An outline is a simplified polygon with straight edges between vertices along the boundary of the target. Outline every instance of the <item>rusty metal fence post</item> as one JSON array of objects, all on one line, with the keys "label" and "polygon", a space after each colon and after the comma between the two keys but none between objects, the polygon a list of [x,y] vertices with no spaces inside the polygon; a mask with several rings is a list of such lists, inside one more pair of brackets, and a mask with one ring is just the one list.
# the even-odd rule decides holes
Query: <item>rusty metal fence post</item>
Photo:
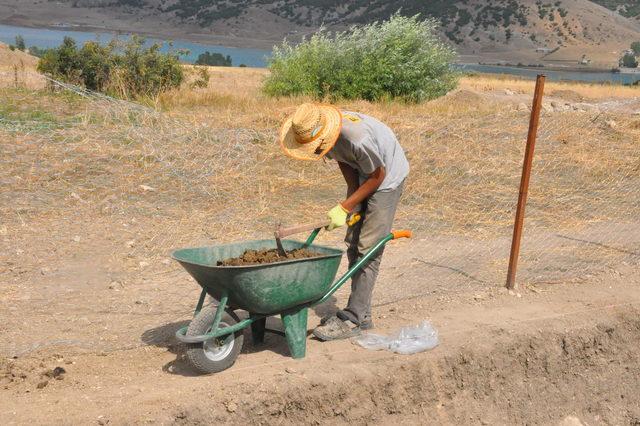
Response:
[{"label": "rusty metal fence post", "polygon": [[539,121],[545,80],[545,75],[538,75],[536,81],[526,146],[517,207],[508,269],[506,285],[507,289],[513,289],[517,285],[515,281],[524,221],[524,220],[531,170]]}]

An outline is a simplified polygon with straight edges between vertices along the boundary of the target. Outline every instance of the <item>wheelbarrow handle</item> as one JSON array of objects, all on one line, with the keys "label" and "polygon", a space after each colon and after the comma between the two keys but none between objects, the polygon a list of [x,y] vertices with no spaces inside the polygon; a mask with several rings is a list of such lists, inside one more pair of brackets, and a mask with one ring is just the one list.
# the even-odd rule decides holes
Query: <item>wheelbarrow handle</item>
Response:
[{"label": "wheelbarrow handle", "polygon": [[379,241],[361,258],[339,279],[335,282],[328,292],[319,300],[311,303],[310,306],[313,306],[321,304],[328,300],[334,293],[362,267],[387,243],[392,240],[402,238],[412,238],[412,232],[408,230],[401,230],[399,231],[393,231]]},{"label": "wheelbarrow handle", "polygon": [[408,230],[400,230],[396,231],[392,231],[393,239],[406,238],[411,238],[412,236],[412,231]]}]

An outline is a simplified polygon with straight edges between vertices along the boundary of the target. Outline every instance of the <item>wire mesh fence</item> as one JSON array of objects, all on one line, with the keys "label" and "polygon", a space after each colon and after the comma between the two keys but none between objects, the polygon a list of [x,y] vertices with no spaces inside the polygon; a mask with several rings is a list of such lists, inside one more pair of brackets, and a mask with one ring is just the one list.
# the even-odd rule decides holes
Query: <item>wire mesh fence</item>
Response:
[{"label": "wire mesh fence", "polygon": [[[215,123],[199,124],[184,117],[176,118],[136,104],[93,93],[54,81],[55,85],[86,98],[69,119],[1,119],[0,125],[17,143],[5,145],[6,172],[15,179],[20,197],[4,204],[6,217],[14,217],[16,209],[28,214],[80,219],[130,217],[149,226],[126,254],[146,258],[164,257],[170,248],[203,239],[222,240],[267,236],[276,222],[303,222],[321,216],[327,205],[343,196],[341,177],[332,163],[308,164],[289,161],[278,152],[276,129],[216,128]],[[634,115],[570,109],[543,113],[535,158],[526,221],[520,275],[521,281],[552,281],[571,278],[609,261],[637,255],[640,229],[637,225],[639,209],[640,122]],[[502,283],[505,270],[528,122],[528,111],[507,106],[473,107],[452,116],[445,114],[420,117],[421,110],[411,110],[403,118],[389,117],[411,161],[411,172],[396,223],[416,231],[416,245],[438,242],[438,249],[415,257],[434,264],[450,243],[461,263],[448,266],[464,271],[478,256],[488,263],[476,271],[483,282]]]},{"label": "wire mesh fence", "polygon": [[[639,255],[640,231],[638,224],[640,194],[638,190],[640,160],[638,122],[633,116],[613,114],[601,111],[572,111],[547,111],[542,117],[531,180],[518,278],[519,283],[528,284],[578,281],[624,262],[637,262]],[[445,284],[453,280],[460,284],[478,282],[502,285],[506,276],[513,217],[524,150],[526,115],[506,112],[492,116],[500,125],[470,123],[470,129],[456,126],[456,132],[444,132],[439,140],[432,145],[422,145],[421,158],[441,157],[440,168],[462,167],[460,174],[448,173],[447,177],[438,166],[428,170],[443,178],[446,182],[426,188],[439,196],[439,201],[421,205],[422,216],[412,226],[424,230],[429,236],[447,234],[457,235],[456,256],[441,257],[449,242],[438,242],[438,250],[424,251],[420,261],[431,267],[429,273],[448,271],[441,279]],[[433,178],[416,176],[414,185],[435,180]],[[464,134],[458,144],[454,138],[456,134]],[[443,149],[447,153],[439,156],[435,149]],[[412,198],[419,191],[412,190]],[[464,242],[459,241],[459,236],[464,236]]]},{"label": "wire mesh fence", "polygon": [[[344,196],[344,185],[337,166],[331,162],[301,163],[284,158],[276,142],[277,124],[288,111],[262,111],[275,117],[271,125],[248,126],[252,119],[244,119],[235,127],[215,117],[205,121],[179,112],[161,113],[154,109],[90,93],[54,82],[62,91],[45,93],[41,90],[15,89],[0,116],[2,139],[0,212],[3,218],[5,277],[33,270],[83,249],[90,251],[99,247],[117,262],[148,276],[147,264],[155,270],[176,270],[164,261],[172,248],[233,240],[269,238],[276,223],[312,222]],[[416,236],[399,251],[388,250],[381,278],[390,285],[374,302],[378,305],[437,292],[452,292],[504,285],[529,115],[527,109],[515,104],[490,101],[474,92],[462,91],[423,106],[391,106],[356,103],[343,106],[380,117],[396,131],[410,161],[411,171],[396,221],[397,226],[412,229]],[[640,251],[640,117],[608,104],[582,108],[568,103],[554,107],[547,105],[542,116],[534,161],[517,282],[528,286],[579,281],[625,264],[638,265]],[[341,235],[329,232],[319,240],[337,244]]]}]

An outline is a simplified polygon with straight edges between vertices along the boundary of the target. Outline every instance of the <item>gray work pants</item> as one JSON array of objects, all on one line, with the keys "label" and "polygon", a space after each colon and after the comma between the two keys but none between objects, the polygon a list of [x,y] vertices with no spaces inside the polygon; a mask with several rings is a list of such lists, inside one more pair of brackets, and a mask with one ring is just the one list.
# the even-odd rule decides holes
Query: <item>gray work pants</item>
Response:
[{"label": "gray work pants", "polygon": [[[350,268],[376,243],[391,232],[394,217],[404,186],[404,182],[394,190],[376,192],[363,202],[360,211],[363,217],[360,221],[348,229],[345,240],[348,247],[347,253]],[[384,250],[383,246],[352,278],[351,293],[347,307],[342,311],[351,321],[358,325],[371,320],[371,300],[373,290]]]}]

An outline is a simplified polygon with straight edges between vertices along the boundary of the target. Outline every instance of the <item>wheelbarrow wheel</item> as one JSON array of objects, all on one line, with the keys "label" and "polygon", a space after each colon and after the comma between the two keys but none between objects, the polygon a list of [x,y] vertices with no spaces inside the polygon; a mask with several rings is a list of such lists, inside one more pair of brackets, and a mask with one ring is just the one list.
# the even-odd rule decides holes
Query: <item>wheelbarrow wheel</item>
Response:
[{"label": "wheelbarrow wheel", "polygon": [[[200,343],[187,344],[186,356],[191,365],[199,372],[205,374],[217,373],[226,369],[232,366],[242,349],[244,336],[242,330],[240,330],[234,333]],[[199,314],[192,320],[187,330],[186,336],[195,336],[205,334],[210,332],[214,319],[217,306],[209,305],[201,310]],[[233,313],[225,312],[222,316],[220,323],[220,327],[228,327],[235,324],[240,320]]]}]

